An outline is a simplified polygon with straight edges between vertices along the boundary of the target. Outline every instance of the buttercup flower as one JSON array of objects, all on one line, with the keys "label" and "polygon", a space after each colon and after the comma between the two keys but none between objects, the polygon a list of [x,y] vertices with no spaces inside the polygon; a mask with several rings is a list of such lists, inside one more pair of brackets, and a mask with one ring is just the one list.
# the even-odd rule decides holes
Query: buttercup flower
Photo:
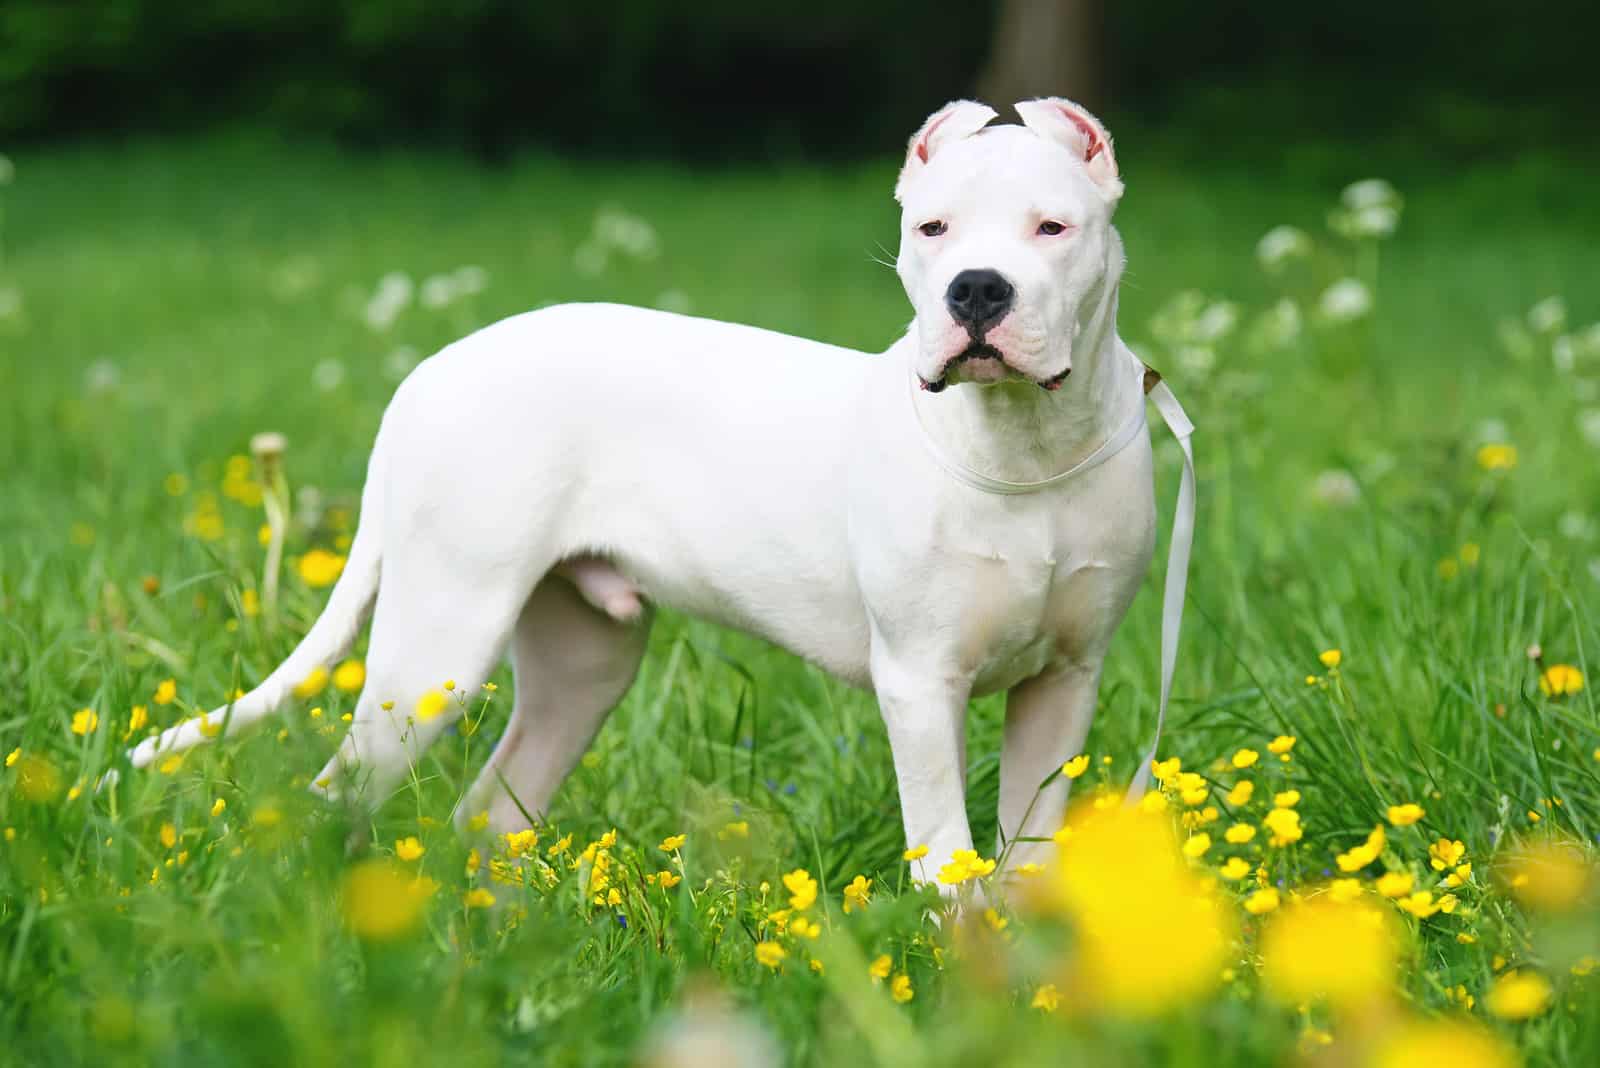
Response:
[{"label": "buttercup flower", "polygon": [[1252,870],[1249,862],[1240,857],[1232,857],[1218,869],[1223,878],[1232,881],[1236,881],[1245,877]]},{"label": "buttercup flower", "polygon": [[1282,755],[1292,751],[1297,741],[1296,736],[1278,735],[1268,746],[1268,751],[1276,755]]},{"label": "buttercup flower", "polygon": [[1347,873],[1355,872],[1372,863],[1380,856],[1386,846],[1386,835],[1381,825],[1375,827],[1363,844],[1337,856],[1336,861],[1340,871]]},{"label": "buttercup flower", "polygon": [[463,902],[468,909],[484,909],[492,907],[497,902],[494,894],[484,887],[478,887],[470,890],[464,895]]},{"label": "buttercup flower", "polygon": [[1254,750],[1246,748],[1241,748],[1233,754],[1231,761],[1233,766],[1238,769],[1248,768],[1256,764],[1260,755]]},{"label": "buttercup flower", "polygon": [[891,982],[891,996],[896,1003],[906,1004],[914,998],[914,993],[910,979],[908,975],[902,973],[895,976]]},{"label": "buttercup flower", "polygon": [[1070,779],[1076,779],[1084,774],[1089,765],[1089,758],[1087,754],[1081,754],[1065,762],[1062,766],[1062,774]]},{"label": "buttercup flower", "polygon": [[428,894],[406,873],[387,860],[371,859],[356,864],[346,872],[342,881],[340,906],[346,923],[359,937],[374,941],[390,940],[406,934],[416,926]]},{"label": "buttercup flower", "polygon": [[1414,878],[1411,873],[1403,871],[1386,872],[1376,880],[1375,887],[1380,895],[1390,898],[1400,898],[1410,893],[1414,884]]},{"label": "buttercup flower", "polygon": [[904,850],[903,860],[907,862],[911,862],[927,856],[929,849],[927,845],[920,845]]},{"label": "buttercup flower", "polygon": [[154,692],[152,699],[155,704],[165,706],[175,702],[177,695],[177,687],[175,679],[169,678],[160,682]]},{"label": "buttercup flower", "polygon": [[1323,998],[1341,1008],[1381,998],[1389,990],[1397,965],[1398,941],[1386,916],[1374,906],[1357,902],[1342,902],[1325,895],[1294,903],[1276,914],[1264,928],[1261,939],[1262,979],[1270,994],[1286,1004],[1295,1005]]},{"label": "buttercup flower", "polygon": [[1303,835],[1299,813],[1291,808],[1275,808],[1265,815],[1263,823],[1270,832],[1269,845],[1276,847],[1283,847],[1301,839]]},{"label": "buttercup flower", "polygon": [[1546,696],[1559,697],[1577,695],[1584,687],[1584,677],[1578,668],[1566,664],[1554,664],[1541,673],[1539,681],[1540,692]]},{"label": "buttercup flower", "polygon": [[291,690],[294,697],[304,699],[316,696],[325,688],[329,680],[329,672],[325,666],[317,666]]},{"label": "buttercup flower", "polygon": [[1257,832],[1253,825],[1242,823],[1234,823],[1224,833],[1225,840],[1233,844],[1243,844],[1253,840]]},{"label": "buttercup flower", "polygon": [[872,882],[861,875],[857,875],[853,881],[844,888],[843,892],[844,900],[843,909],[847,914],[855,909],[865,909],[870,899]]},{"label": "buttercup flower", "polygon": [[1505,471],[1514,468],[1518,461],[1518,449],[1513,445],[1501,443],[1490,443],[1482,446],[1477,450],[1475,458],[1480,468],[1486,471]]},{"label": "buttercup flower", "polygon": [[429,689],[417,701],[415,707],[415,713],[417,720],[424,722],[431,720],[442,714],[449,707],[449,698],[443,691],[436,689]]},{"label": "buttercup flower", "polygon": [[1400,805],[1390,806],[1387,811],[1387,817],[1390,824],[1396,827],[1404,827],[1414,825],[1425,817],[1425,810],[1415,803],[1405,803]]},{"label": "buttercup flower", "polygon": [[1253,915],[1263,915],[1277,909],[1280,903],[1280,899],[1277,889],[1266,887],[1254,891],[1244,902],[1243,907]]},{"label": "buttercup flower", "polygon": [[297,572],[304,583],[311,588],[321,588],[334,584],[346,564],[346,557],[318,548],[309,551],[299,558],[297,565]]},{"label": "buttercup flower", "polygon": [[1413,1068],[1420,1065],[1448,1066],[1452,1068],[1518,1068],[1521,1060],[1506,1043],[1493,1033],[1468,1019],[1442,1018],[1411,1021],[1382,1037],[1370,1062],[1371,1068]]},{"label": "buttercup flower", "polygon": [[660,842],[658,847],[661,851],[668,852],[674,852],[680,849],[686,841],[686,834],[678,834],[666,837]]},{"label": "buttercup flower", "polygon": [[1254,790],[1254,783],[1248,780],[1240,780],[1227,794],[1226,799],[1229,804],[1236,807],[1245,805],[1251,800]]},{"label": "buttercup flower", "polygon": [[1438,872],[1457,865],[1465,853],[1465,846],[1460,840],[1454,841],[1444,838],[1440,838],[1433,844],[1429,846],[1430,866]]},{"label": "buttercup flower", "polygon": [[869,966],[869,973],[874,981],[880,981],[888,978],[892,969],[892,960],[889,955],[885,954],[876,958]]},{"label": "buttercup flower", "polygon": [[1060,1002],[1060,994],[1055,984],[1045,983],[1036,989],[1029,1007],[1048,1013],[1053,1013],[1058,1009]]},{"label": "buttercup flower", "polygon": [[1185,840],[1182,847],[1183,854],[1191,859],[1197,859],[1205,854],[1211,846],[1212,841],[1208,833],[1198,833]]},{"label": "buttercup flower", "polygon": [[782,876],[783,885],[790,891],[790,906],[797,911],[803,911],[811,907],[817,898],[818,884],[805,869],[796,869]]},{"label": "buttercup flower", "polygon": [[1492,1015],[1508,1020],[1525,1020],[1543,1014],[1550,1006],[1554,997],[1550,982],[1537,972],[1527,971],[1511,971],[1499,976],[1485,998],[1485,1006]]},{"label": "buttercup flower", "polygon": [[770,969],[777,970],[789,953],[778,943],[770,941],[762,941],[755,946],[755,957],[759,963]]},{"label": "buttercup flower", "polygon": [[339,665],[333,673],[332,680],[335,687],[339,690],[346,693],[354,693],[359,691],[364,684],[366,676],[365,668],[363,662],[357,659],[348,659]]},{"label": "buttercup flower", "polygon": [[98,715],[92,708],[84,708],[74,712],[71,722],[71,730],[74,735],[84,736],[93,733],[97,728],[99,720]]},{"label": "buttercup flower", "polygon": [[994,871],[995,861],[991,859],[980,859],[975,850],[956,850],[949,863],[940,868],[937,877],[939,881],[951,885],[958,885],[970,879],[986,876]]},{"label": "buttercup flower", "polygon": [[420,858],[426,851],[424,847],[416,836],[410,836],[396,841],[395,846],[396,855],[403,861],[414,861]]}]

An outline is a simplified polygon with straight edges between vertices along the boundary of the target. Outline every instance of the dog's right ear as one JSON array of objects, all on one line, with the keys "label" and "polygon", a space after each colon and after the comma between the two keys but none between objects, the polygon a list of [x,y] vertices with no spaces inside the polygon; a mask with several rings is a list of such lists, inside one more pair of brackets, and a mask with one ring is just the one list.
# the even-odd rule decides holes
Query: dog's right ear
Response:
[{"label": "dog's right ear", "polygon": [[988,106],[972,101],[960,100],[949,103],[929,117],[909,142],[906,159],[896,184],[894,194],[897,201],[903,201],[903,193],[909,182],[927,166],[940,147],[975,133],[996,116],[997,112]]}]

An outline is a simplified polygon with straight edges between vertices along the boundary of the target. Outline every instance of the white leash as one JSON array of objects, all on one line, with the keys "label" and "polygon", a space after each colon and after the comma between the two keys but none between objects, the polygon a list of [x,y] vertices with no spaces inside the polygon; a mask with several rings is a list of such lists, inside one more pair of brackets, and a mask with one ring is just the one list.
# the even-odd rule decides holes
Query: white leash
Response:
[{"label": "white leash", "polygon": [[[1195,428],[1169,387],[1147,367],[1145,392],[1180,445],[1185,460],[1173,521],[1163,602],[1160,660],[1161,674],[1157,725],[1154,738],[1127,791],[1127,802],[1137,802],[1148,788],[1167,712],[1176,662],[1196,517],[1196,483],[1191,438]],[[914,379],[908,376],[915,421],[929,454],[944,471],[969,487],[994,494],[1015,495],[1031,493],[1056,486],[1109,460],[1130,443],[1146,425],[1145,407],[1141,403],[1131,417],[1088,456],[1070,468],[1048,478],[1031,482],[1015,482],[994,478],[974,470],[945,454],[929,434],[915,403]],[[1128,351],[1118,342],[1117,352]]]}]

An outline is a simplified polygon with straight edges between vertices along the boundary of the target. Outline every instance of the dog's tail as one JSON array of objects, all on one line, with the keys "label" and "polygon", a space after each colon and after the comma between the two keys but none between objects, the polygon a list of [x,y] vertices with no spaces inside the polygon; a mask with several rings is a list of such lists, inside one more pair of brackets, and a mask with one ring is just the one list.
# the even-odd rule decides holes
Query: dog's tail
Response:
[{"label": "dog's tail", "polygon": [[380,574],[385,473],[381,428],[371,457],[362,497],[359,524],[344,567],[319,618],[291,654],[254,689],[231,703],[199,718],[188,720],[138,744],[128,753],[133,767],[140,768],[171,754],[177,753],[264,719],[276,710],[291,690],[319,668],[325,668],[348,651],[364,622],[377,593]]}]

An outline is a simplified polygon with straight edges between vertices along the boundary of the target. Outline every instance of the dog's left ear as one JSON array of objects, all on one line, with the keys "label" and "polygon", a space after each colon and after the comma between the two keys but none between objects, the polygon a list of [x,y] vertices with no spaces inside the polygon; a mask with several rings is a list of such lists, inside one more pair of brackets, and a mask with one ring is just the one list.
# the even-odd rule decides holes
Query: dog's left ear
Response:
[{"label": "dog's left ear", "polygon": [[1109,135],[1100,121],[1084,108],[1064,98],[1052,97],[1019,102],[1014,105],[1025,126],[1042,136],[1062,144],[1082,159],[1089,175],[1110,201],[1114,202],[1122,196],[1123,188]]},{"label": "dog's left ear", "polygon": [[906,159],[894,190],[895,200],[903,202],[903,194],[909,182],[926,167],[940,147],[975,133],[998,114],[986,105],[972,101],[960,100],[949,103],[929,117],[909,142]]}]

